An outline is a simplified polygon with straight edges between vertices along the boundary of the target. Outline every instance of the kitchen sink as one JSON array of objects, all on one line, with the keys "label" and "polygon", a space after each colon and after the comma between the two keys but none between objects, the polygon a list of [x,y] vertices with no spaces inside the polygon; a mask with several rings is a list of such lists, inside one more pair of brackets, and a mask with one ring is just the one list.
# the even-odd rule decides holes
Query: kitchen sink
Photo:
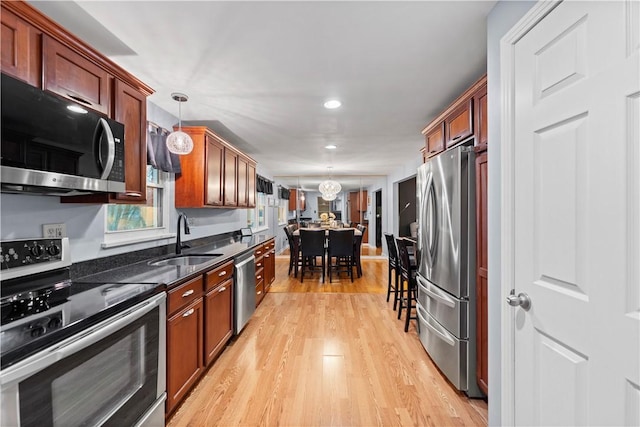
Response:
[{"label": "kitchen sink", "polygon": [[148,263],[148,265],[155,266],[165,266],[169,265],[178,266],[193,266],[205,263],[210,261],[222,255],[215,254],[210,255],[182,255],[156,261],[152,261]]}]

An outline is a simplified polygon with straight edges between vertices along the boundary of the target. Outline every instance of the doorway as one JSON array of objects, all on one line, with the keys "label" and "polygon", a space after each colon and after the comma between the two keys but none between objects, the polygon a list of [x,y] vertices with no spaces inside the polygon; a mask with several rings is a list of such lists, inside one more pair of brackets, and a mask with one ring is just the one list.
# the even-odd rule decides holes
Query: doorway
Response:
[{"label": "doorway", "polygon": [[375,242],[376,248],[382,248],[382,190],[375,191],[375,204],[376,220],[375,218],[376,223]]}]

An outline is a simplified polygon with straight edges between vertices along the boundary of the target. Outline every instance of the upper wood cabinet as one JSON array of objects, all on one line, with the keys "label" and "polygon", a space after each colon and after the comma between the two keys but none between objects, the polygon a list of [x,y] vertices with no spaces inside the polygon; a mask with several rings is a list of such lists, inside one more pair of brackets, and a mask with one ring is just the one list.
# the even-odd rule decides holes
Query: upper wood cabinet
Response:
[{"label": "upper wood cabinet", "polygon": [[226,147],[225,146],[224,159],[224,206],[237,207],[238,205],[238,179],[237,175],[238,171],[238,153]]},{"label": "upper wood cabinet", "polygon": [[109,193],[98,193],[80,196],[62,197],[60,201],[68,203],[145,203],[146,196],[146,97],[153,93],[152,89],[28,4],[22,1],[3,1],[1,5],[2,43],[1,62],[2,72],[23,80],[32,85],[57,94],[101,113],[125,125],[125,165],[126,192],[121,194]]},{"label": "upper wood cabinet", "polygon": [[237,166],[238,170],[237,173],[237,203],[238,207],[247,207],[249,202],[248,199],[248,163],[247,159],[242,156],[238,156]]},{"label": "upper wood cabinet", "polygon": [[304,193],[302,190],[294,189],[290,189],[289,204],[289,211],[295,211],[298,209],[303,212],[306,208],[306,202]]},{"label": "upper wood cabinet", "polygon": [[0,17],[1,25],[1,31],[0,66],[2,72],[24,81],[36,87],[41,87],[42,53],[40,40],[41,36],[41,32],[27,22],[3,7]]},{"label": "upper wood cabinet", "polygon": [[473,117],[472,113],[473,109],[473,99],[469,99],[462,102],[445,118],[444,122],[445,128],[446,148],[450,148],[473,134]]},{"label": "upper wood cabinet", "polygon": [[425,161],[445,150],[455,146],[475,135],[474,145],[486,144],[487,134],[487,120],[486,74],[462,94],[445,110],[427,125],[421,132],[425,137],[425,147],[421,150],[423,159]]},{"label": "upper wood cabinet", "polygon": [[[193,150],[190,154],[181,156],[181,165],[182,173],[176,175],[176,183],[175,206],[181,208],[222,207],[232,208],[243,207],[255,206],[256,179],[255,175],[256,165],[255,161],[240,152],[218,136],[210,129],[204,126],[183,126],[182,130],[192,137],[194,144]],[[239,204],[239,190],[243,196],[243,205]],[[238,178],[239,169],[242,169],[243,175],[242,179]],[[238,187],[240,181],[244,187],[241,191]],[[243,162],[239,168],[240,158]]]},{"label": "upper wood cabinet", "polygon": [[46,35],[43,35],[43,89],[50,91],[81,104],[86,107],[93,109],[106,115],[110,115],[110,83],[112,78],[107,71],[69,48]]}]

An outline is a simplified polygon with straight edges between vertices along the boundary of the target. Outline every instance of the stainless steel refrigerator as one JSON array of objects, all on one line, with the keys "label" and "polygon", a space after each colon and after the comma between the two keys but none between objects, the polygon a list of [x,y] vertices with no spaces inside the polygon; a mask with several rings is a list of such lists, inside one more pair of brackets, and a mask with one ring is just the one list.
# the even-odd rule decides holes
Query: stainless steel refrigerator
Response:
[{"label": "stainless steel refrigerator", "polygon": [[417,178],[418,218],[418,296],[417,309],[420,339],[425,349],[442,372],[456,388],[467,393],[471,397],[481,397],[482,393],[477,386],[476,372],[475,305],[475,188],[474,155],[471,148],[460,146],[434,157],[418,168]]}]

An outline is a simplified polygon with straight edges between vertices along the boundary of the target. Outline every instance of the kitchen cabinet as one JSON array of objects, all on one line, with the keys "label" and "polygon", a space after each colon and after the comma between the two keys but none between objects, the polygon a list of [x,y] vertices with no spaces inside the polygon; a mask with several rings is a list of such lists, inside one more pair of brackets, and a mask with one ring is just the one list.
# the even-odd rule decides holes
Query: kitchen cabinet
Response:
[{"label": "kitchen cabinet", "polygon": [[425,134],[426,146],[426,157],[430,157],[435,155],[443,151],[445,147],[444,141],[445,127],[444,120],[435,126],[429,132]]},{"label": "kitchen cabinet", "polygon": [[301,212],[306,210],[306,201],[305,196],[303,191],[298,189],[290,189],[289,204],[289,211],[295,211],[299,208]]},{"label": "kitchen cabinet", "polygon": [[424,162],[434,156],[467,140],[470,136],[475,136],[473,145],[486,144],[487,136],[487,79],[486,74],[477,81],[463,93],[448,107],[432,120],[421,132],[425,137],[425,146],[421,151]]},{"label": "kitchen cabinet", "polygon": [[[185,396],[198,379],[204,370],[203,349],[203,300],[200,293],[196,298],[188,305],[175,313],[168,316],[167,327],[167,395],[166,412],[170,413]],[[199,281],[200,290],[202,286],[202,277],[198,277],[195,281]]]},{"label": "kitchen cabinet", "polygon": [[476,241],[476,337],[477,341],[476,354],[476,374],[478,385],[483,392],[488,395],[488,268],[488,229],[487,206],[487,194],[488,172],[487,151],[485,150],[477,154],[476,159]]},{"label": "kitchen cabinet", "polygon": [[264,296],[264,283],[265,261],[264,257],[265,253],[265,249],[264,244],[259,246],[254,250],[255,266],[255,277],[256,285],[255,289],[256,295],[256,307],[261,303]]},{"label": "kitchen cabinet", "polygon": [[487,100],[487,87],[486,83],[474,94],[474,107],[476,124],[475,127],[475,134],[476,146],[486,146],[488,141],[488,120],[487,107],[488,109]]},{"label": "kitchen cabinet", "polygon": [[24,81],[33,86],[41,88],[42,53],[40,40],[41,38],[41,32],[36,28],[25,20],[5,8],[4,2],[0,16],[1,30],[0,67],[2,72]]},{"label": "kitchen cabinet", "polygon": [[350,221],[356,223],[364,223],[364,214],[367,209],[367,190],[361,191],[349,192],[349,199]]},{"label": "kitchen cabinet", "polygon": [[263,263],[264,267],[264,281],[263,286],[265,295],[268,292],[271,286],[275,279],[275,239],[273,239],[263,245],[264,249]]},{"label": "kitchen cabinet", "polygon": [[225,345],[231,337],[233,333],[233,281],[232,276],[234,267],[233,262],[229,262],[205,274],[205,293],[204,301],[205,305],[204,336],[204,351],[205,365],[208,366],[222,351]]},{"label": "kitchen cabinet", "polygon": [[[176,184],[175,205],[179,208],[225,207],[224,208],[255,207],[256,177],[256,162],[252,159],[237,150],[205,126],[183,126],[182,130],[192,137],[194,144],[193,152],[181,156],[181,165],[182,173],[176,175]],[[241,168],[243,175],[239,180],[238,176]],[[239,190],[238,182],[242,183],[243,189]],[[242,200],[239,204],[239,191],[242,195]]]},{"label": "kitchen cabinet", "polygon": [[106,115],[110,114],[110,104],[111,76],[107,71],[68,47],[48,36],[43,34],[42,48],[43,52],[43,89],[50,91]]},{"label": "kitchen cabinet", "polygon": [[167,300],[167,400],[166,411],[167,415],[174,411],[198,380],[208,365],[212,363],[223,350],[233,333],[233,262],[229,261],[170,289]]},{"label": "kitchen cabinet", "polygon": [[2,43],[1,62],[2,72],[23,80],[32,85],[57,94],[101,113],[125,124],[125,166],[126,192],[121,194],[98,193],[80,196],[62,197],[61,201],[67,203],[146,203],[146,98],[153,93],[152,89],[25,2],[11,2],[2,2],[2,11],[0,18],[2,25]]}]

